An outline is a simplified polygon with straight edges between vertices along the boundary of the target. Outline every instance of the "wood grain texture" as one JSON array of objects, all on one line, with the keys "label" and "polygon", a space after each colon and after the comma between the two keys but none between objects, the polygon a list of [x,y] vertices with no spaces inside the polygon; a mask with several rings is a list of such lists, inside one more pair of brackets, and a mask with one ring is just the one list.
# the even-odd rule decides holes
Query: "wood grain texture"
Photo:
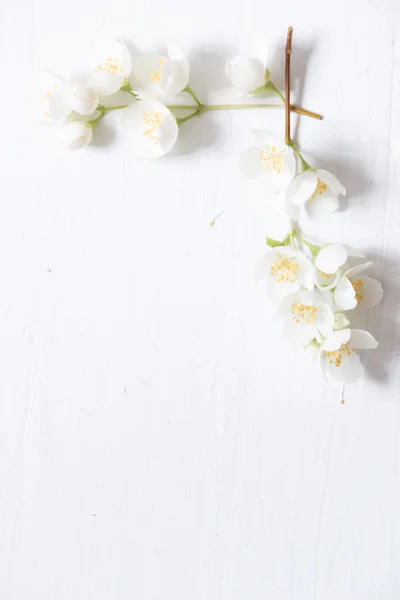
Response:
[{"label": "wood grain texture", "polygon": [[[0,10],[1,110],[0,337],[0,596],[6,600],[266,600],[398,600],[400,596],[400,422],[399,403],[400,175],[398,154],[400,137],[400,44],[399,11],[396,0],[340,0],[330,4],[310,0],[203,2],[149,0],[140,4],[125,0],[73,0],[63,3],[46,0],[1,1]],[[385,304],[369,313],[365,323],[380,340],[380,348],[366,357],[366,378],[345,390],[345,405],[340,405],[341,387],[323,382],[314,366],[298,357],[283,338],[280,325],[266,319],[262,294],[254,282],[254,266],[265,251],[264,236],[279,234],[270,218],[273,202],[255,198],[238,171],[238,156],[251,141],[250,128],[263,127],[284,133],[283,110],[209,114],[185,125],[174,154],[144,169],[134,164],[113,114],[99,131],[100,143],[86,152],[67,154],[32,122],[25,105],[27,83],[40,66],[54,67],[66,43],[71,54],[77,53],[77,36],[89,47],[92,36],[107,29],[132,41],[132,48],[159,49],[168,34],[190,51],[193,86],[203,100],[211,90],[224,88],[224,58],[248,50],[256,35],[270,41],[270,69],[282,89],[283,51],[287,26],[294,25],[292,68],[293,101],[325,115],[324,122],[293,118],[292,133],[312,162],[335,172],[349,190],[342,210],[318,226],[305,220],[303,229],[316,239],[344,241],[365,249],[376,262],[375,273],[385,283]],[[211,228],[208,222],[223,209],[224,213]]]}]

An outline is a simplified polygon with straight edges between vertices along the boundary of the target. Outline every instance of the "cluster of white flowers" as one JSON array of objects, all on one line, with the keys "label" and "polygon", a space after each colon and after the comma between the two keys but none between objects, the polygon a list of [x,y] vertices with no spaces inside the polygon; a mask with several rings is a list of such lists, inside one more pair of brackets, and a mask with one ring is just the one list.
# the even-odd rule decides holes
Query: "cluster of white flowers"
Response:
[{"label": "cluster of white flowers", "polygon": [[[91,74],[85,78],[74,76],[67,79],[60,75],[52,73],[46,73],[45,89],[41,93],[41,113],[46,121],[62,126],[62,138],[67,148],[72,150],[85,147],[92,142],[94,130],[99,122],[108,111],[123,108],[123,123],[130,128],[132,135],[133,153],[138,158],[157,158],[170,150],[177,139],[179,119],[175,118],[166,105],[188,86],[189,72],[188,61],[180,54],[179,50],[170,48],[168,56],[156,55],[147,55],[132,59],[126,46],[121,41],[112,41],[102,49],[101,54],[93,65]],[[128,95],[129,104],[120,105],[120,91]],[[191,89],[187,88],[189,98],[191,99]]]},{"label": "cluster of white flowers", "polygon": [[[177,141],[180,124],[212,108],[201,103],[189,84],[190,67],[188,61],[176,46],[169,44],[167,55],[151,54],[132,58],[125,44],[120,41],[113,40],[101,45],[100,50],[92,65],[90,74],[85,77],[75,75],[68,78],[47,71],[43,87],[40,91],[40,112],[46,122],[62,126],[61,136],[66,148],[73,150],[83,148],[92,142],[95,129],[106,113],[123,108],[121,121],[131,140],[133,156],[138,159],[156,159],[168,153]],[[269,90],[283,97],[270,80],[270,73],[259,59],[253,58],[237,57],[226,61],[226,75],[233,87],[242,95],[250,95]]]},{"label": "cluster of white flowers", "polygon": [[[299,220],[302,205],[313,218],[333,213],[339,207],[339,197],[347,191],[334,175],[325,170],[311,168],[291,139],[283,140],[269,131],[253,131],[255,143],[241,155],[241,168],[247,178],[257,178],[268,194],[284,193],[284,205],[291,222],[290,231],[281,242],[267,238],[267,243],[272,249],[266,257],[267,290],[279,316],[283,317],[287,335],[305,349],[306,355],[315,360],[319,358],[323,370],[344,383],[355,381],[361,375],[362,367],[356,350],[376,348],[377,342],[369,332],[350,328],[350,321],[345,311],[353,311],[359,307],[372,308],[381,302],[383,291],[380,282],[363,273],[373,263],[354,264],[365,255],[348,246],[333,244],[316,246],[301,238],[292,225]],[[104,49],[87,78],[67,78],[49,73],[50,81],[43,96],[46,104],[43,111],[46,120],[62,125],[62,135],[67,149],[79,149],[91,143],[96,126],[108,111],[123,108],[122,121],[129,131],[134,156],[139,159],[151,159],[161,157],[171,149],[177,140],[180,125],[207,110],[245,105],[203,105],[189,85],[189,63],[177,48],[169,47],[167,56],[155,54],[132,58],[123,42],[114,41]],[[270,72],[263,62],[256,58],[238,56],[226,62],[226,75],[235,90],[243,97],[271,91],[285,101],[284,97],[271,81]],[[121,91],[130,100],[121,105]],[[177,116],[184,109],[186,116]]]},{"label": "cluster of white flowers", "polygon": [[[291,223],[290,231],[281,242],[267,238],[267,244],[273,248],[266,256],[265,267],[268,296],[277,307],[277,315],[283,319],[286,335],[303,349],[307,357],[319,362],[323,371],[343,383],[355,382],[362,375],[362,364],[355,350],[374,349],[379,344],[369,332],[351,328],[348,311],[375,307],[381,302],[383,295],[382,284],[377,280],[364,274],[373,262],[359,262],[365,255],[349,246],[336,244],[318,246],[310,243],[298,235],[294,226],[301,216],[301,205],[313,217],[318,218],[336,211],[339,205],[339,195],[346,195],[346,189],[333,174],[325,170],[312,168],[291,140],[285,141],[268,131],[252,131],[256,143],[242,154],[241,166],[244,176],[249,179],[258,179],[267,194],[284,194],[285,209]],[[241,90],[249,92],[252,86],[262,85],[261,65],[248,59],[235,62],[231,69],[237,79],[236,70],[247,71],[246,76],[241,72]]]},{"label": "cluster of white flowers", "polygon": [[313,360],[319,359],[322,369],[344,384],[356,381],[362,373],[362,366],[356,350],[377,348],[377,342],[370,333],[357,329],[351,329],[349,315],[344,311],[351,311],[359,308],[371,308],[379,304],[383,296],[382,283],[363,273],[373,263],[352,264],[365,256],[350,246],[331,244],[321,247],[310,244],[293,231],[281,243],[267,238],[267,244],[273,248],[267,254],[265,263],[268,295],[277,308],[277,315],[283,318],[286,335],[293,341],[305,350],[307,356]]}]

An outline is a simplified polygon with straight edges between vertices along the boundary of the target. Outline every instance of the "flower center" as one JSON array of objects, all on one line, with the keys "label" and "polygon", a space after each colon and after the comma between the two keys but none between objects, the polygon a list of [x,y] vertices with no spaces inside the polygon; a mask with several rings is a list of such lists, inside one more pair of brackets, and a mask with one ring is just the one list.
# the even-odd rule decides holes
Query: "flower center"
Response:
[{"label": "flower center", "polygon": [[316,317],[318,310],[315,306],[305,305],[301,303],[292,303],[292,316],[293,320],[297,323],[304,322],[307,324],[315,324]]},{"label": "flower center", "polygon": [[157,63],[160,67],[158,71],[154,72],[150,72],[150,78],[152,83],[156,83],[154,82],[160,83],[161,79],[161,74],[163,70],[164,63],[166,62],[166,58],[161,57],[163,58],[157,59]]},{"label": "flower center", "polygon": [[362,280],[358,279],[359,280],[351,281],[352,286],[356,293],[356,299],[358,303],[363,299],[363,285]]},{"label": "flower center", "polygon": [[162,117],[161,113],[157,113],[152,111],[143,114],[143,120],[145,125],[145,129],[143,133],[144,136],[149,138],[155,145],[159,144],[156,134],[156,128],[160,125],[162,121]]},{"label": "flower center", "polygon": [[260,152],[259,158],[262,164],[261,170],[264,172],[281,174],[283,170],[284,164],[284,154],[283,150],[278,150],[276,146],[270,146],[266,145]]},{"label": "flower center", "polygon": [[343,358],[346,356],[351,356],[355,351],[355,349],[349,347],[348,343],[342,345],[340,349],[335,351],[326,352],[326,355],[329,360],[329,364],[333,364],[337,367],[341,366]]},{"label": "flower center", "polygon": [[327,187],[327,186],[321,179],[317,178],[317,185],[313,193],[310,197],[310,199],[314,200],[315,199],[317,195],[321,195],[326,191]]},{"label": "flower center", "polygon": [[283,282],[289,282],[291,284],[298,280],[296,276],[299,268],[299,266],[292,257],[291,259],[285,257],[280,259],[275,259],[271,266],[270,271],[271,276],[275,278],[278,283]]},{"label": "flower center", "polygon": [[331,278],[332,276],[333,275],[322,271],[318,269],[319,274],[323,277],[327,279]]},{"label": "flower center", "polygon": [[119,58],[107,57],[104,63],[100,65],[98,65],[94,72],[97,73],[99,72],[104,73],[111,75],[115,75],[120,73],[124,71],[124,68],[119,65]]}]

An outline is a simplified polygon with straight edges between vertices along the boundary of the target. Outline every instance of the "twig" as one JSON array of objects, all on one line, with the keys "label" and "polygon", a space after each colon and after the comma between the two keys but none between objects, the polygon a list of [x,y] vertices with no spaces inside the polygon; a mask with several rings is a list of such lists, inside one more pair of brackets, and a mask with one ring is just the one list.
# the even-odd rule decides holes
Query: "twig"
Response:
[{"label": "twig", "polygon": [[290,112],[291,108],[290,101],[290,64],[292,48],[292,39],[293,27],[289,26],[287,34],[287,39],[285,51],[285,140],[286,144],[291,145],[292,139],[291,141],[290,118]]}]

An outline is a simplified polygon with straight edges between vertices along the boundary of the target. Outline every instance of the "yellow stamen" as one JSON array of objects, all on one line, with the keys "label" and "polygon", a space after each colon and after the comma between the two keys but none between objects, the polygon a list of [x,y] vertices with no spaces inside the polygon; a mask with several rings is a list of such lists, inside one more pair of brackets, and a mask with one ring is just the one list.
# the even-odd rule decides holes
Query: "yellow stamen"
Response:
[{"label": "yellow stamen", "polygon": [[124,70],[122,66],[121,68],[118,63],[119,63],[119,58],[107,57],[104,63],[99,65],[98,66],[95,70],[94,72],[101,72],[107,74],[114,75]]},{"label": "yellow stamen", "polygon": [[267,145],[260,151],[259,158],[262,164],[262,171],[264,172],[281,174],[283,170],[284,166],[284,154],[283,150],[278,150],[276,146],[269,146]]},{"label": "yellow stamen", "polygon": [[317,311],[318,313],[318,308],[314,306],[306,305],[299,303],[292,303],[292,317],[295,322],[300,324],[301,320],[307,324],[314,324],[316,319]]},{"label": "yellow stamen", "polygon": [[356,293],[356,299],[358,303],[363,299],[363,285],[362,280],[358,279],[359,280],[351,281],[352,286]]},{"label": "yellow stamen", "polygon": [[321,195],[326,191],[327,187],[327,186],[321,179],[317,178],[317,185],[312,195],[311,195],[310,199],[314,200],[315,199],[317,195]]},{"label": "yellow stamen", "polygon": [[159,113],[153,112],[145,113],[143,115],[143,119],[146,126],[143,135],[150,138],[149,139],[156,145],[160,144],[156,136],[156,131],[157,127],[161,124],[162,120],[162,115]]},{"label": "yellow stamen", "polygon": [[275,259],[273,263],[270,268],[270,272],[271,276],[275,278],[278,283],[285,282],[294,283],[297,279],[297,274],[299,266],[293,258],[284,257],[279,259]]},{"label": "yellow stamen", "polygon": [[340,349],[335,351],[326,352],[326,355],[329,360],[329,364],[333,364],[337,367],[341,366],[343,358],[346,356],[351,356],[355,351],[355,349],[349,347],[348,343],[342,345]]}]

